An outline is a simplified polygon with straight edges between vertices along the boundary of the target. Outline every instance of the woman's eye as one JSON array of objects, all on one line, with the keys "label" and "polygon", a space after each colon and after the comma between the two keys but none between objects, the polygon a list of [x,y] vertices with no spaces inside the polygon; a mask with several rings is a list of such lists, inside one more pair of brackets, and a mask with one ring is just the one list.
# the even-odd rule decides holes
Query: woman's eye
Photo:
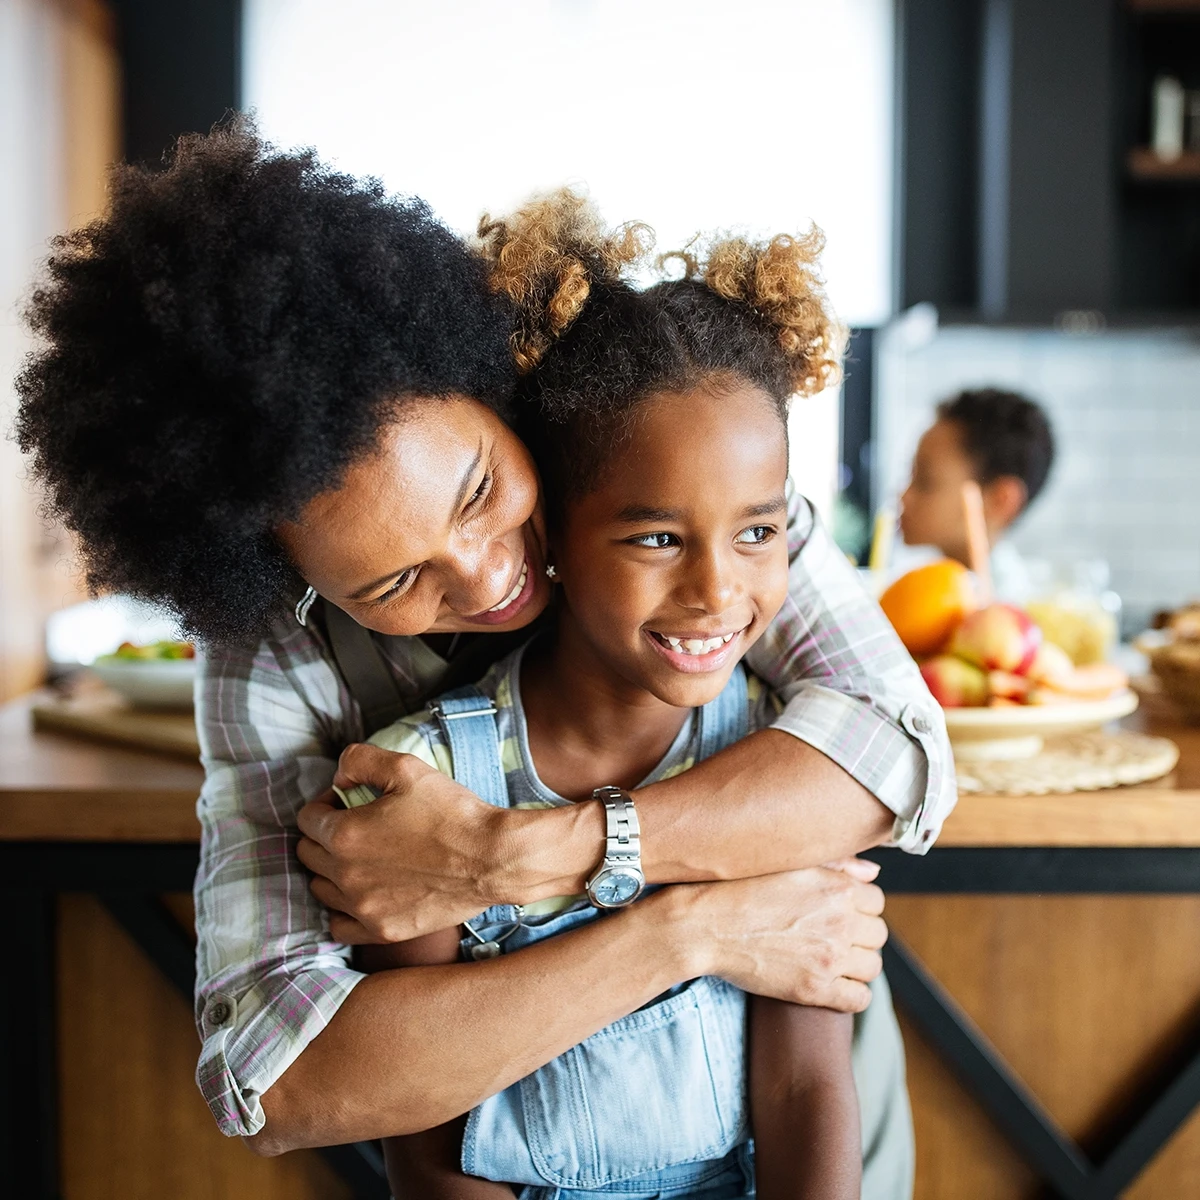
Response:
[{"label": "woman's eye", "polygon": [[372,603],[381,604],[393,599],[410,588],[418,573],[419,568],[410,568],[403,573],[392,585]]},{"label": "woman's eye", "polygon": [[487,472],[484,476],[479,485],[469,499],[466,506],[466,510],[470,510],[480,503],[491,491],[493,480],[493,476],[491,472]]},{"label": "woman's eye", "polygon": [[773,526],[759,525],[742,530],[735,538],[735,542],[742,544],[760,545],[765,543],[774,537],[776,531]]},{"label": "woman's eye", "polygon": [[658,549],[667,548],[675,543],[675,535],[661,532],[643,535],[630,539],[631,544],[648,548]]}]

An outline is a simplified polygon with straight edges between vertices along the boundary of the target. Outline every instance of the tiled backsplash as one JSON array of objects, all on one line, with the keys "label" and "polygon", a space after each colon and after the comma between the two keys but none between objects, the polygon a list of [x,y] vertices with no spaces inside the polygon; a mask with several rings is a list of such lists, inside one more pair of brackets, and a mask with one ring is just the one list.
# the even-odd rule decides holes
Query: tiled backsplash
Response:
[{"label": "tiled backsplash", "polygon": [[1200,594],[1200,339],[1166,331],[1114,332],[1084,336],[1048,331],[956,326],[934,330],[929,314],[919,312],[902,317],[881,333],[877,343],[875,464],[878,500],[890,503],[906,485],[914,446],[939,401],[964,388],[992,385],[1023,391],[1046,406],[1058,438],[1058,456],[1046,489],[1013,533],[1015,543],[1024,555],[1058,561],[1104,558],[1112,569],[1112,587],[1121,595],[1132,623],[1154,610]]}]

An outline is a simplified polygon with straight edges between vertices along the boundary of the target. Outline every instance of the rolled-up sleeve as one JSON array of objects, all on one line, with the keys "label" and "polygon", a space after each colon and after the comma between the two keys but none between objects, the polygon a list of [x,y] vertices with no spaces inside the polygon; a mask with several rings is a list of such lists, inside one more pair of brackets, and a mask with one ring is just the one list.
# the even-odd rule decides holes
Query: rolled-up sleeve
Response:
[{"label": "rolled-up sleeve", "polygon": [[195,885],[197,952],[195,1016],[202,1043],[196,1081],[223,1134],[252,1135],[265,1125],[261,1097],[328,1023],[362,976],[350,967],[348,948],[330,939],[326,914],[309,892],[307,875],[296,857],[298,808],[328,788],[336,765],[329,747],[361,737],[361,730],[334,729],[342,724],[348,698],[310,635],[299,629],[284,642],[265,642],[256,649],[209,651],[197,683],[197,717],[206,781],[197,807],[202,829],[201,862]]},{"label": "rolled-up sleeve", "polygon": [[920,854],[931,847],[957,798],[952,758],[941,709],[931,696],[915,663],[804,497],[793,493],[789,500],[789,595],[779,615],[748,656],[747,662],[786,702],[775,726],[820,750],[877,797],[895,816],[890,844]]}]

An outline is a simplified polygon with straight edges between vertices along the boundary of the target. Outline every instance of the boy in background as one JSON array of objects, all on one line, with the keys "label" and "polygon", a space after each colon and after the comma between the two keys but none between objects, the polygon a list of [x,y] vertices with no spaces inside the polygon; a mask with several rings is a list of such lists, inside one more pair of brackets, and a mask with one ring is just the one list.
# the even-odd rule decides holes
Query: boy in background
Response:
[{"label": "boy in background", "polygon": [[972,479],[980,485],[991,553],[992,577],[998,598],[1020,602],[1028,598],[1031,583],[1019,554],[1003,536],[1043,489],[1054,459],[1055,447],[1052,430],[1043,408],[1019,393],[988,388],[964,391],[938,405],[936,420],[921,438],[913,462],[911,482],[901,498],[900,530],[906,545],[931,545],[948,557],[968,564],[967,534],[962,495],[962,483]]}]

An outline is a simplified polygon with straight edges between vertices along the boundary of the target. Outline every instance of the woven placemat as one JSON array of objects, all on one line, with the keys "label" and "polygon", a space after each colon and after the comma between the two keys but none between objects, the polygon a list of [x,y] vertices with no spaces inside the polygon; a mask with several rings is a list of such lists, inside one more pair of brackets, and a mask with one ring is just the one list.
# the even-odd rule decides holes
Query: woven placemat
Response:
[{"label": "woven placemat", "polygon": [[956,766],[959,793],[1030,795],[1097,790],[1123,785],[1143,783],[1164,776],[1174,768],[1179,756],[1178,747],[1168,739],[1123,731],[1112,733],[1092,731],[1049,740],[1038,755],[1025,759],[961,763]]}]

